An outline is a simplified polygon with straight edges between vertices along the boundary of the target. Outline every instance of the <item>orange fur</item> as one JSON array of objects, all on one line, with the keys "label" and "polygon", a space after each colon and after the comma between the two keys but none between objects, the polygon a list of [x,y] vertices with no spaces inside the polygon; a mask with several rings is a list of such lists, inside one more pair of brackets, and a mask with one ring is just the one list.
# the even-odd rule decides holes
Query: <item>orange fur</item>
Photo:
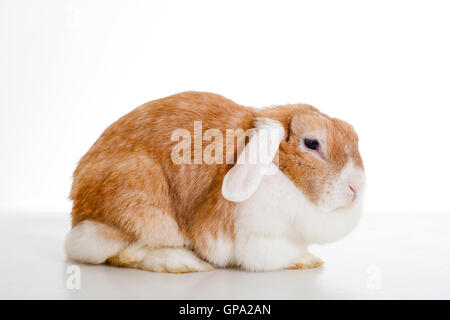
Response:
[{"label": "orange fur", "polygon": [[[180,232],[200,255],[207,239],[201,236],[223,234],[232,237],[233,233],[232,211],[234,204],[224,199],[220,191],[221,181],[232,165],[222,164],[189,164],[175,165],[171,159],[171,150],[175,142],[171,142],[171,133],[178,128],[188,129],[193,136],[193,120],[202,120],[203,130],[214,128],[221,130],[225,137],[225,129],[251,128],[255,117],[253,110],[239,105],[219,95],[193,92],[186,92],[147,103],[137,108],[114,123],[106,130],[81,160],[75,172],[71,195],[73,202],[72,216],[74,225],[85,219],[93,219],[115,227],[123,233],[125,239],[132,242],[142,238],[142,225],[152,226],[153,234],[147,234],[146,237],[161,238],[165,234],[167,246],[179,244]],[[176,223],[165,228],[159,221],[173,219]],[[154,243],[154,238],[148,243]]]},{"label": "orange fur", "polygon": [[[193,121],[202,120],[203,131],[212,128],[220,130],[225,138],[225,129],[251,129],[257,117],[267,117],[280,121],[285,128],[286,136],[279,149],[279,167],[286,174],[315,202],[319,198],[325,182],[338,173],[349,156],[354,158],[356,165],[363,166],[357,147],[357,136],[348,124],[320,113],[317,109],[306,105],[288,105],[259,110],[239,105],[219,95],[199,92],[185,92],[144,104],[124,116],[107,128],[81,160],[74,174],[74,179],[70,197],[73,201],[72,220],[73,226],[86,219],[96,220],[114,228],[121,237],[129,242],[142,241],[153,247],[190,245],[200,255],[207,250],[209,237],[225,236],[233,239],[233,203],[222,198],[221,189],[222,180],[233,164],[174,164],[171,159],[171,151],[176,142],[171,142],[171,133],[178,128],[188,129],[193,135]],[[297,148],[303,132],[310,130],[324,130],[330,143],[328,154],[333,166],[325,166],[309,155],[302,155]],[[236,143],[233,155],[236,159],[238,147]],[[343,145],[349,148],[349,153],[342,149]]]},{"label": "orange fur", "polygon": [[[278,120],[284,125],[287,138],[280,144],[279,153],[279,161],[278,166],[309,198],[312,202],[317,203],[325,189],[326,184],[339,174],[341,170],[346,163],[351,158],[357,167],[363,168],[363,164],[362,159],[359,153],[358,142],[358,137],[352,126],[345,122],[336,118],[332,118],[311,106],[303,104],[294,104],[263,109],[259,112],[259,116],[268,117]],[[322,132],[327,143],[327,161],[325,162],[319,160],[310,154],[301,152],[299,148],[303,135],[311,132]]]}]

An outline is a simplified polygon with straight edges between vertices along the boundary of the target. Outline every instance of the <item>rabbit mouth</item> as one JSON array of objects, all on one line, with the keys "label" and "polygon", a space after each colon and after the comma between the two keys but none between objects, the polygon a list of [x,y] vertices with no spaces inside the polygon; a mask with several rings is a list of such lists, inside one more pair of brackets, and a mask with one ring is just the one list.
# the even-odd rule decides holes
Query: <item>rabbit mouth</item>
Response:
[{"label": "rabbit mouth", "polygon": [[355,197],[350,201],[349,201],[345,204],[336,208],[334,211],[340,212],[344,212],[350,210],[354,210],[362,207],[362,200],[361,202],[362,197],[359,195],[355,195]]},{"label": "rabbit mouth", "polygon": [[346,210],[351,209],[355,206],[355,202],[353,199],[352,201],[346,204],[336,208],[335,211]]}]

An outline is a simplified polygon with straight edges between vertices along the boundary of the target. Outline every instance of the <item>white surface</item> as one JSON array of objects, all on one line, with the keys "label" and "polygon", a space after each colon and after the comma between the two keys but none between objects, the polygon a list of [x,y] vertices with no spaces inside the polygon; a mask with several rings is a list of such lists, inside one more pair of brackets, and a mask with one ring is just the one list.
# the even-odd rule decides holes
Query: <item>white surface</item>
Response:
[{"label": "white surface", "polygon": [[74,263],[66,261],[63,251],[64,234],[69,230],[68,214],[52,215],[0,215],[0,249],[2,253],[0,268],[0,299],[26,298],[49,299],[92,299],[96,298],[115,299],[331,299],[389,299],[393,298],[416,299],[420,298],[450,299],[450,236],[449,230],[450,215],[424,214],[420,215],[396,214],[370,214],[366,213],[356,231],[344,240],[328,246],[315,247],[311,250],[327,262],[323,268],[312,270],[290,270],[262,273],[252,273],[235,270],[217,270],[206,273],[182,274],[162,274],[104,266],[79,265],[81,269],[81,290],[70,290],[66,288],[67,268]]},{"label": "white surface", "polygon": [[149,1],[1,0],[0,5],[0,156],[0,212],[66,212],[71,209],[67,197],[75,164],[109,124],[141,103],[181,91],[193,89],[220,93],[242,104],[260,106],[292,102],[307,102],[330,114],[352,122],[359,133],[368,177],[367,210],[375,212],[403,211],[408,212],[448,211],[448,194],[450,151],[446,144],[449,135],[450,99],[450,80],[449,1],[375,1],[209,1]]}]

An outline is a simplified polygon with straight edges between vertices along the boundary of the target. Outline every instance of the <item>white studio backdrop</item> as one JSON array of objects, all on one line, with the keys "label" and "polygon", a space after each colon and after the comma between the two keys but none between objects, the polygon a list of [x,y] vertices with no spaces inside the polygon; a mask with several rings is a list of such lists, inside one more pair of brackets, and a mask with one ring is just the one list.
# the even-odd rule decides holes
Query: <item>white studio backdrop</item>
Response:
[{"label": "white studio backdrop", "polygon": [[0,0],[0,71],[0,212],[69,212],[71,204],[68,198],[72,174],[77,162],[109,124],[142,103],[185,90],[209,91],[221,94],[241,104],[256,106],[302,102],[312,104],[327,113],[351,122],[360,135],[360,145],[368,176],[366,210],[372,212],[448,212],[450,152],[448,148],[450,103],[450,3],[445,1],[136,1]]}]

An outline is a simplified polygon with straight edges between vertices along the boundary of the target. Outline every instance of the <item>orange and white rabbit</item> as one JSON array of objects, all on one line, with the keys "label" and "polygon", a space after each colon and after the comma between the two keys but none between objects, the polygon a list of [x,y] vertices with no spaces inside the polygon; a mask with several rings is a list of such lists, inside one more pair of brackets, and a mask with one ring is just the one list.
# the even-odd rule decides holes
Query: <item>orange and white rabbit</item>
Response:
[{"label": "orange and white rabbit", "polygon": [[[65,247],[69,258],[78,261],[95,264],[103,263],[152,271],[177,273],[212,270],[217,267],[232,266],[254,271],[319,267],[323,262],[307,251],[309,244],[332,242],[347,235],[357,224],[361,211],[365,177],[363,164],[358,148],[358,138],[352,126],[343,121],[325,115],[312,106],[301,104],[287,105],[258,109],[239,105],[219,95],[200,92],[184,92],[144,104],[124,116],[107,128],[81,160],[74,173],[71,197],[73,201],[72,228],[66,239]],[[250,132],[247,139],[236,136],[231,150],[217,137],[239,131]],[[206,159],[202,153],[214,139],[216,155],[223,154],[223,161]],[[174,140],[174,134],[178,129],[189,135],[183,142],[188,148],[178,154],[182,136]],[[265,156],[269,161],[248,161],[260,151],[261,142],[266,148]],[[174,154],[182,155],[184,162],[174,161]]]}]

